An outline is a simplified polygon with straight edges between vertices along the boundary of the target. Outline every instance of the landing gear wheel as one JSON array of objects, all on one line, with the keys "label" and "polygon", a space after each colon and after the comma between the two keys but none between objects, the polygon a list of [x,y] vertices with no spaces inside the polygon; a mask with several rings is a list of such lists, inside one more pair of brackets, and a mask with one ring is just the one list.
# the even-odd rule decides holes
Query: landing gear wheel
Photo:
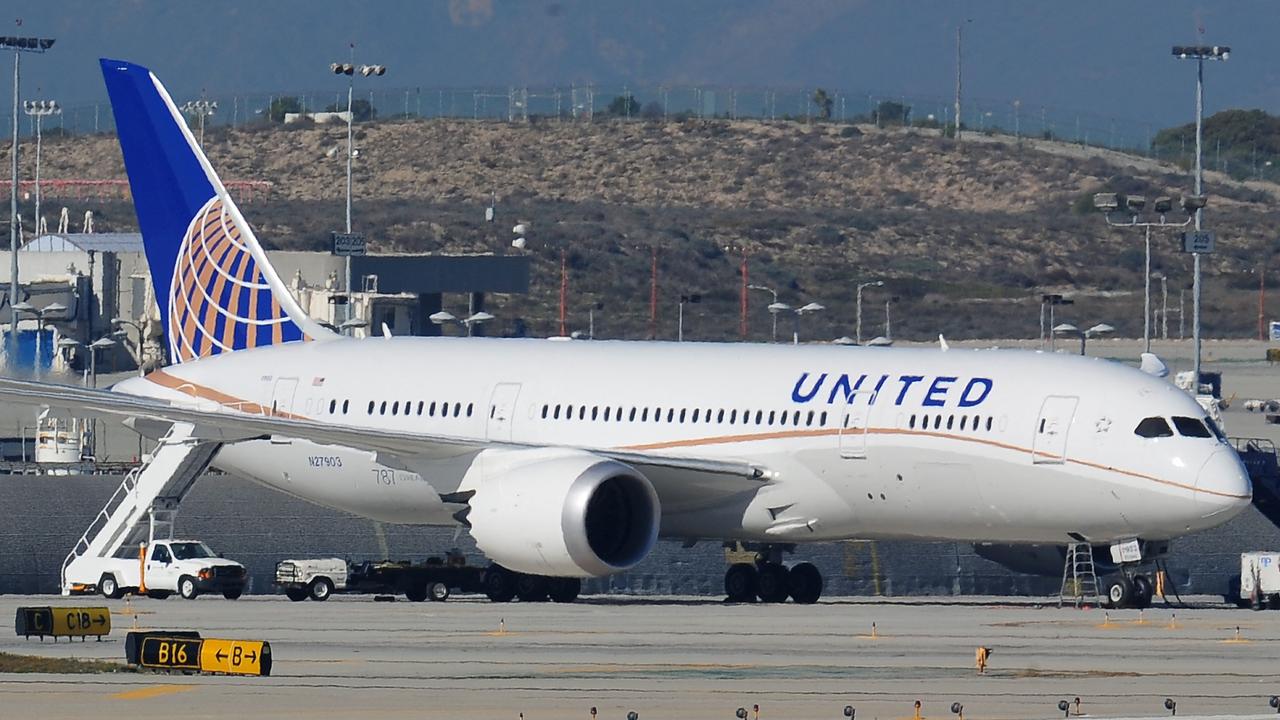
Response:
[{"label": "landing gear wheel", "polygon": [[753,565],[745,563],[739,563],[733,565],[726,571],[724,585],[728,602],[755,602],[757,587],[757,571]]},{"label": "landing gear wheel", "polygon": [[788,596],[788,571],[785,566],[775,563],[762,563],[757,569],[757,593],[761,601],[768,603],[784,603]]},{"label": "landing gear wheel", "polygon": [[1148,576],[1144,575],[1135,575],[1132,579],[1133,593],[1133,597],[1131,601],[1131,606],[1135,608],[1145,608],[1150,607],[1154,596],[1154,584]]},{"label": "landing gear wheel", "polygon": [[824,588],[824,583],[822,575],[815,565],[806,562],[794,565],[788,573],[787,582],[788,592],[795,602],[801,604],[812,604],[817,602]]},{"label": "landing gear wheel", "polygon": [[332,581],[325,577],[320,577],[313,580],[310,584],[308,589],[308,593],[311,598],[316,601],[325,601],[331,596],[334,589]]},{"label": "landing gear wheel", "polygon": [[486,596],[493,602],[510,602],[516,596],[515,581],[515,574],[498,564],[492,564],[485,570],[482,582]]},{"label": "landing gear wheel", "polygon": [[287,598],[292,601],[297,602],[306,600],[309,596],[308,590],[304,588],[288,588],[284,591]]},{"label": "landing gear wheel", "polygon": [[236,600],[240,598],[243,593],[243,588],[239,588],[235,589],[223,590],[223,597],[228,600]]},{"label": "landing gear wheel", "polygon": [[549,585],[549,578],[521,573],[516,579],[516,596],[523,602],[544,602],[548,599]]},{"label": "landing gear wheel", "polygon": [[182,576],[179,581],[178,585],[181,596],[185,599],[192,600],[197,598],[199,594],[195,581],[189,576]]},{"label": "landing gear wheel", "polygon": [[1110,578],[1105,582],[1106,602],[1109,608],[1117,609],[1129,607],[1134,592],[1132,584],[1128,578],[1122,575],[1118,575]]},{"label": "landing gear wheel", "polygon": [[120,599],[124,594],[114,576],[109,574],[104,574],[99,581],[99,590],[104,597],[111,599]]},{"label": "landing gear wheel", "polygon": [[450,589],[445,583],[439,582],[428,583],[427,590],[427,596],[429,600],[436,602],[441,602],[447,600],[450,594]]},{"label": "landing gear wheel", "polygon": [[549,590],[549,596],[552,601],[558,603],[571,603],[575,601],[581,592],[581,578],[554,578],[550,581]]}]

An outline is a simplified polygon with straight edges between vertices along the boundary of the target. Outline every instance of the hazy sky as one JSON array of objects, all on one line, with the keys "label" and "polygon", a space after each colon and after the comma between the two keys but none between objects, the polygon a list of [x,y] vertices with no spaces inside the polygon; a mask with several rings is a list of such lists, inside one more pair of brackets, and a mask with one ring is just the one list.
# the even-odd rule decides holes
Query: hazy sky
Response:
[{"label": "hazy sky", "polygon": [[3,19],[5,33],[57,37],[53,51],[24,62],[23,97],[51,97],[66,105],[94,103],[106,98],[95,59],[104,55],[148,64],[177,97],[290,90],[329,91],[343,86],[326,68],[356,43],[356,61],[388,65],[387,87],[449,87],[602,83],[699,83],[747,86],[815,87],[945,98],[954,92],[955,26],[965,22],[965,95],[1004,103],[1017,97],[1028,108],[1046,105],[1168,125],[1189,121],[1193,111],[1194,65],[1171,58],[1170,45],[1196,42],[1200,26],[1206,43],[1231,45],[1232,59],[1207,67],[1207,108],[1256,107],[1280,113],[1280,6],[1273,0],[1208,1],[1170,0],[954,0],[447,0],[340,2],[331,0],[175,1],[46,0],[5,5],[24,22]]}]

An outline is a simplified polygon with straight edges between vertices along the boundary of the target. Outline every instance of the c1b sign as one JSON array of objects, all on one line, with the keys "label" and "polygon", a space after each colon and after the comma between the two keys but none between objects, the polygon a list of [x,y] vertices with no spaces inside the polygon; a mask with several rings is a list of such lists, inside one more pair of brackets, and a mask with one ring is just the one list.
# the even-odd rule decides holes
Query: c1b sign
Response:
[{"label": "c1b sign", "polygon": [[343,233],[333,232],[331,235],[333,243],[333,255],[340,256],[364,256],[366,253],[366,242],[363,233]]},{"label": "c1b sign", "polygon": [[1181,235],[1183,243],[1183,253],[1189,253],[1207,254],[1214,252],[1215,240],[1215,234],[1210,231],[1199,230],[1195,231],[1183,232]]}]

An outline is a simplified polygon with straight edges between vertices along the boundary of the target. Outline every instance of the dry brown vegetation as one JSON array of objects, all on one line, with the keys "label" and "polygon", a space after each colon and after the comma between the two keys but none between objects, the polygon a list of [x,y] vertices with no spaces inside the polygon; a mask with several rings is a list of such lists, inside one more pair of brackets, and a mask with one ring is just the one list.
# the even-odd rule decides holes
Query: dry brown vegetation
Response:
[{"label": "dry brown vegetation", "polygon": [[[862,278],[886,278],[888,286],[865,295],[864,335],[882,332],[884,298],[898,296],[893,334],[913,338],[1035,336],[1038,332],[1038,295],[1045,291],[1072,293],[1078,301],[1065,319],[1088,325],[1105,320],[1129,336],[1141,334],[1141,235],[1108,229],[1080,201],[1103,187],[1145,195],[1180,194],[1191,184],[1184,172],[1148,160],[1041,143],[971,142],[961,149],[937,135],[826,124],[742,121],[527,123],[435,121],[370,123],[357,129],[355,225],[368,233],[374,251],[459,252],[505,251],[515,221],[531,221],[530,249],[536,259],[531,296],[495,299],[495,313],[507,321],[522,317],[536,334],[552,332],[558,288],[560,247],[569,247],[572,325],[584,329],[587,307],[604,302],[596,327],[606,336],[642,337],[647,330],[650,247],[660,248],[660,336],[674,335],[675,300],[681,293],[701,292],[704,304],[689,309],[686,332],[697,339],[737,337],[739,262],[736,247],[748,248],[751,281],[775,287],[787,303],[822,302],[829,312],[806,322],[806,336],[853,335],[853,283]],[[323,249],[330,230],[342,227],[344,126],[263,127],[208,132],[206,149],[223,177],[274,182],[270,198],[243,208],[269,246]],[[1280,248],[1270,231],[1277,221],[1273,189],[1211,178],[1209,223],[1219,234],[1220,253],[1207,258],[1205,321],[1209,335],[1248,336],[1256,331],[1256,269]],[[114,136],[47,139],[42,173],[45,177],[120,178],[125,174]],[[1170,277],[1171,306],[1177,307],[1178,289],[1189,285],[1189,263],[1166,233],[1156,239],[1154,267]],[[124,202],[98,206],[99,230],[133,228],[132,212]],[[752,338],[761,339],[768,333],[767,295],[752,293]],[[490,191],[498,194],[500,219],[495,233],[482,222]],[[84,203],[49,200],[82,214]]]}]

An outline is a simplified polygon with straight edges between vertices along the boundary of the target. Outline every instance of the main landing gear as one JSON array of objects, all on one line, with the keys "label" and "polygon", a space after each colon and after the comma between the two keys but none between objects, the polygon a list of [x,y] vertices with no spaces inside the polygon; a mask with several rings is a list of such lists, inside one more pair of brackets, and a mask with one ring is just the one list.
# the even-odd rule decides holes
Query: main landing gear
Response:
[{"label": "main landing gear", "polygon": [[492,602],[509,602],[518,598],[523,602],[544,602],[571,603],[576,600],[581,590],[581,578],[548,577],[515,572],[495,563],[490,565],[484,572],[482,581],[483,591]]},{"label": "main landing gear", "polygon": [[823,578],[816,566],[807,562],[798,563],[789,568],[781,563],[781,548],[766,545],[757,553],[754,562],[735,562],[726,571],[724,584],[727,602],[754,602],[781,603],[790,598],[799,604],[811,604],[817,602],[823,590]]},{"label": "main landing gear", "polygon": [[1123,569],[1117,573],[1104,578],[1102,584],[1102,600],[1107,607],[1115,609],[1141,609],[1150,607],[1154,596],[1155,585],[1149,575]]}]

